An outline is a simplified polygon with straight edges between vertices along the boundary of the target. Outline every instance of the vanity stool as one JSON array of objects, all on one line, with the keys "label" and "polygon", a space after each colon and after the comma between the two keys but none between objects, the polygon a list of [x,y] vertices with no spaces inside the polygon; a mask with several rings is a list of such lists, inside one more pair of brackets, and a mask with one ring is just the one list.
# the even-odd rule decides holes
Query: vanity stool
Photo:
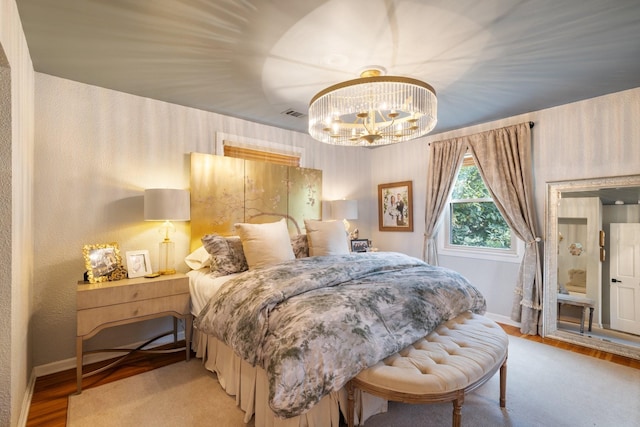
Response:
[{"label": "vanity stool", "polygon": [[558,311],[558,318],[560,318],[560,311],[561,305],[565,304],[570,305],[581,307],[582,312],[581,314],[580,329],[580,333],[584,333],[585,310],[589,309],[589,316],[588,331],[591,332],[592,330],[593,316],[595,301],[591,299],[584,297],[574,295],[558,293],[557,295]]}]

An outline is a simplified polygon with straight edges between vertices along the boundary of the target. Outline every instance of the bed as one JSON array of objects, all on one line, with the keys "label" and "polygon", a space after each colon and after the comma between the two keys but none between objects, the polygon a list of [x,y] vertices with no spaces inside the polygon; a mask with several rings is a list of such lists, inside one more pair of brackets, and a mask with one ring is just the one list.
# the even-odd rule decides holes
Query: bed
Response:
[{"label": "bed", "polygon": [[[485,311],[485,299],[466,279],[451,271],[430,266],[417,259],[394,253],[351,253],[342,222],[314,220],[308,218],[322,218],[322,170],[286,166],[201,153],[191,153],[190,187],[191,195],[191,254],[184,260],[191,269],[189,273],[192,309],[195,318],[194,349],[207,368],[216,373],[219,383],[245,413],[245,422],[254,421],[256,427],[338,426],[347,406],[347,396],[343,385],[360,371],[421,338],[444,321],[466,311],[481,313]],[[361,392],[355,402],[362,420],[388,409],[386,401]]]},{"label": "bed", "polygon": [[[329,221],[305,221],[306,234],[290,238],[285,220],[263,224],[236,224],[236,236],[212,234],[201,237],[202,245],[184,260],[193,270],[189,272],[193,314],[195,318],[194,349],[207,368],[216,373],[220,384],[244,412],[247,424],[255,416],[255,426],[339,426],[341,413],[346,411],[347,399],[343,386],[359,372],[425,336],[440,324],[465,312],[484,313],[486,306],[484,296],[463,277],[454,271],[429,265],[417,259],[398,253],[350,253],[342,223]],[[363,421],[371,415],[386,411],[388,402],[363,393],[355,398]]]}]

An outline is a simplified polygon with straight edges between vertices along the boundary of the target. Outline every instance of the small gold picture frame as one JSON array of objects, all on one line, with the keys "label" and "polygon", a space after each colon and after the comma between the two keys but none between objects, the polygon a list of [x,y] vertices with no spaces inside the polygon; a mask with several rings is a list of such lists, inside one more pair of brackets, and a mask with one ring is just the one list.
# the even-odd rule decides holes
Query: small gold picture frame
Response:
[{"label": "small gold picture frame", "polygon": [[90,283],[98,283],[110,280],[110,274],[121,267],[121,257],[119,251],[119,247],[117,243],[110,243],[106,244],[83,245],[83,254],[87,271],[87,277]]}]

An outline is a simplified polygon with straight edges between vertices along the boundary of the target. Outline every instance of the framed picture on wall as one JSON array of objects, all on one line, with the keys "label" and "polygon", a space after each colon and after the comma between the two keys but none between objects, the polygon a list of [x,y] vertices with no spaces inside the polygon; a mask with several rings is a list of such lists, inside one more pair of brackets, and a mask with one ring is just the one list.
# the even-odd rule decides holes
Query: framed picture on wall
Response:
[{"label": "framed picture on wall", "polygon": [[412,181],[404,181],[395,183],[383,184],[378,185],[378,203],[379,231],[413,231],[412,196]]},{"label": "framed picture on wall", "polygon": [[152,273],[152,269],[150,261],[149,250],[138,250],[136,251],[127,251],[126,254],[127,267],[128,277],[131,278],[141,277]]}]

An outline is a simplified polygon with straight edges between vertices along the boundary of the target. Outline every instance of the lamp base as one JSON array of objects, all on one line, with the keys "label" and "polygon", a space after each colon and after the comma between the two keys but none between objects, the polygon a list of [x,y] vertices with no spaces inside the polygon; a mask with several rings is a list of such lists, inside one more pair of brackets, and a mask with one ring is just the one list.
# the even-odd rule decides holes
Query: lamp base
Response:
[{"label": "lamp base", "polygon": [[175,246],[174,242],[167,239],[159,243],[159,266],[158,273],[162,275],[168,275],[176,273],[175,266],[175,257],[174,259]]}]

